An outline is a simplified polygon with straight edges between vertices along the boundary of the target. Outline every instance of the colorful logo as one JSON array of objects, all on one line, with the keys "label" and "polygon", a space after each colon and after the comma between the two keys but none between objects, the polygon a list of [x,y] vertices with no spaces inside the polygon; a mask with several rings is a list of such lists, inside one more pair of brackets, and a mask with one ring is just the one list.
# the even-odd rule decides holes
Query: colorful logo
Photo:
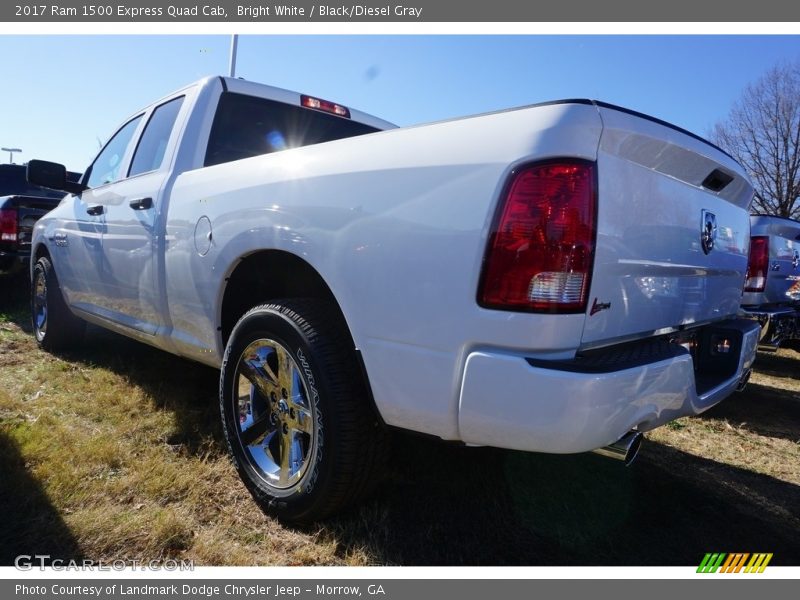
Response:
[{"label": "colorful logo", "polygon": [[728,554],[724,553],[706,553],[702,561],[697,569],[697,573],[715,573],[719,571],[721,573],[763,573],[773,556],[773,553],[732,553]]}]

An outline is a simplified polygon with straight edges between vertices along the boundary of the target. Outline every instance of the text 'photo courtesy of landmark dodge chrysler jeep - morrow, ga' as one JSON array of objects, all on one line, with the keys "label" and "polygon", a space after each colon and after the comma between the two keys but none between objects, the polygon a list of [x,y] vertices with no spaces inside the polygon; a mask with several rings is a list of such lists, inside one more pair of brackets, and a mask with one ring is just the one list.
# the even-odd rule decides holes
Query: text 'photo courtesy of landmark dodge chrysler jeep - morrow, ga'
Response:
[{"label": "text 'photo courtesy of landmark dodge chrysler jeep - morrow, ga'", "polygon": [[189,86],[132,115],[106,144],[78,184],[65,183],[63,165],[31,160],[28,173],[32,181],[69,192],[60,205],[37,223],[33,237],[32,308],[35,337],[44,349],[56,351],[78,341],[86,320],[170,352],[220,368],[220,405],[225,436],[235,465],[252,494],[268,510],[286,520],[307,521],[331,514],[364,495],[380,466],[388,426],[465,443],[544,453],[574,453],[599,450],[631,461],[645,432],[681,416],[702,413],[746,381],[758,344],[759,324],[737,316],[748,262],[750,184],[737,162],[702,139],[653,118],[592,100],[567,100],[404,129],[333,102],[242,80],[214,76]]}]

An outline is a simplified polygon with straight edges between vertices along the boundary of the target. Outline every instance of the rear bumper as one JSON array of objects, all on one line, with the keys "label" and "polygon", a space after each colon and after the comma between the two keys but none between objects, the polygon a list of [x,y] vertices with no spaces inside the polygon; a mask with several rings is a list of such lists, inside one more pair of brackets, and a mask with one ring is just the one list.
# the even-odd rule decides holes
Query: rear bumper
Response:
[{"label": "rear bumper", "polygon": [[695,368],[695,359],[684,348],[673,349],[667,358],[655,356],[651,362],[638,356],[631,366],[615,369],[614,360],[599,369],[596,362],[587,370],[576,360],[573,368],[560,363],[556,368],[546,368],[544,361],[529,361],[523,357],[493,352],[473,352],[467,357],[461,390],[459,408],[460,438],[467,443],[528,451],[554,453],[573,453],[589,451],[612,443],[631,430],[647,431],[680,417],[701,413],[730,395],[748,375],[756,353],[760,330],[758,323],[747,319],[735,319],[706,328],[699,337],[707,338],[715,332],[724,331],[736,338],[737,347],[722,377],[713,375],[722,371],[707,359],[698,359],[697,363],[708,367],[705,372]]},{"label": "rear bumper", "polygon": [[783,342],[789,339],[800,339],[800,307],[788,307],[778,307],[767,309],[763,309],[756,307],[743,307],[742,315],[759,323],[760,327],[759,341],[761,347],[774,350]]}]

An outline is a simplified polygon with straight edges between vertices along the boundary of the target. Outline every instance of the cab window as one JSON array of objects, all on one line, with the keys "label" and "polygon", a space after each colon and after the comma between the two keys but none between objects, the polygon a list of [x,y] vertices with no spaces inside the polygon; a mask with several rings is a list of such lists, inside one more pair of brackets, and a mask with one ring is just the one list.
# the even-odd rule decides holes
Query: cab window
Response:
[{"label": "cab window", "polygon": [[143,115],[141,115],[128,122],[113,136],[100,153],[90,167],[86,184],[90,189],[118,181],[121,177],[122,160]]},{"label": "cab window", "polygon": [[269,153],[375,132],[376,128],[354,121],[303,107],[237,93],[225,92],[221,96],[210,134],[204,165],[209,166]]},{"label": "cab window", "polygon": [[162,166],[168,142],[184,99],[183,95],[157,107],[153,112],[140,139],[132,161],[129,176],[156,170]]}]

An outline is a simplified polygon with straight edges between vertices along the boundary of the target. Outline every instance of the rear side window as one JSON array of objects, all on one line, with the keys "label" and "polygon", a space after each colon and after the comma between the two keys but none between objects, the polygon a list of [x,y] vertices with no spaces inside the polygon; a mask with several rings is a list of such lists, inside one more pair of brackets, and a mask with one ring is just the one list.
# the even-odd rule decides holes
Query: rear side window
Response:
[{"label": "rear side window", "polygon": [[157,107],[150,118],[141,137],[133,159],[129,174],[131,176],[159,169],[162,165],[166,148],[184,98],[181,96]]},{"label": "rear side window", "polygon": [[121,177],[120,172],[122,160],[142,117],[142,114],[127,123],[113,136],[100,153],[90,167],[87,183],[89,188],[93,188],[117,181]]},{"label": "rear side window", "polygon": [[293,148],[371,133],[379,129],[340,117],[297,106],[251,96],[229,92],[225,92],[221,96],[211,131],[204,164],[208,166]]}]

